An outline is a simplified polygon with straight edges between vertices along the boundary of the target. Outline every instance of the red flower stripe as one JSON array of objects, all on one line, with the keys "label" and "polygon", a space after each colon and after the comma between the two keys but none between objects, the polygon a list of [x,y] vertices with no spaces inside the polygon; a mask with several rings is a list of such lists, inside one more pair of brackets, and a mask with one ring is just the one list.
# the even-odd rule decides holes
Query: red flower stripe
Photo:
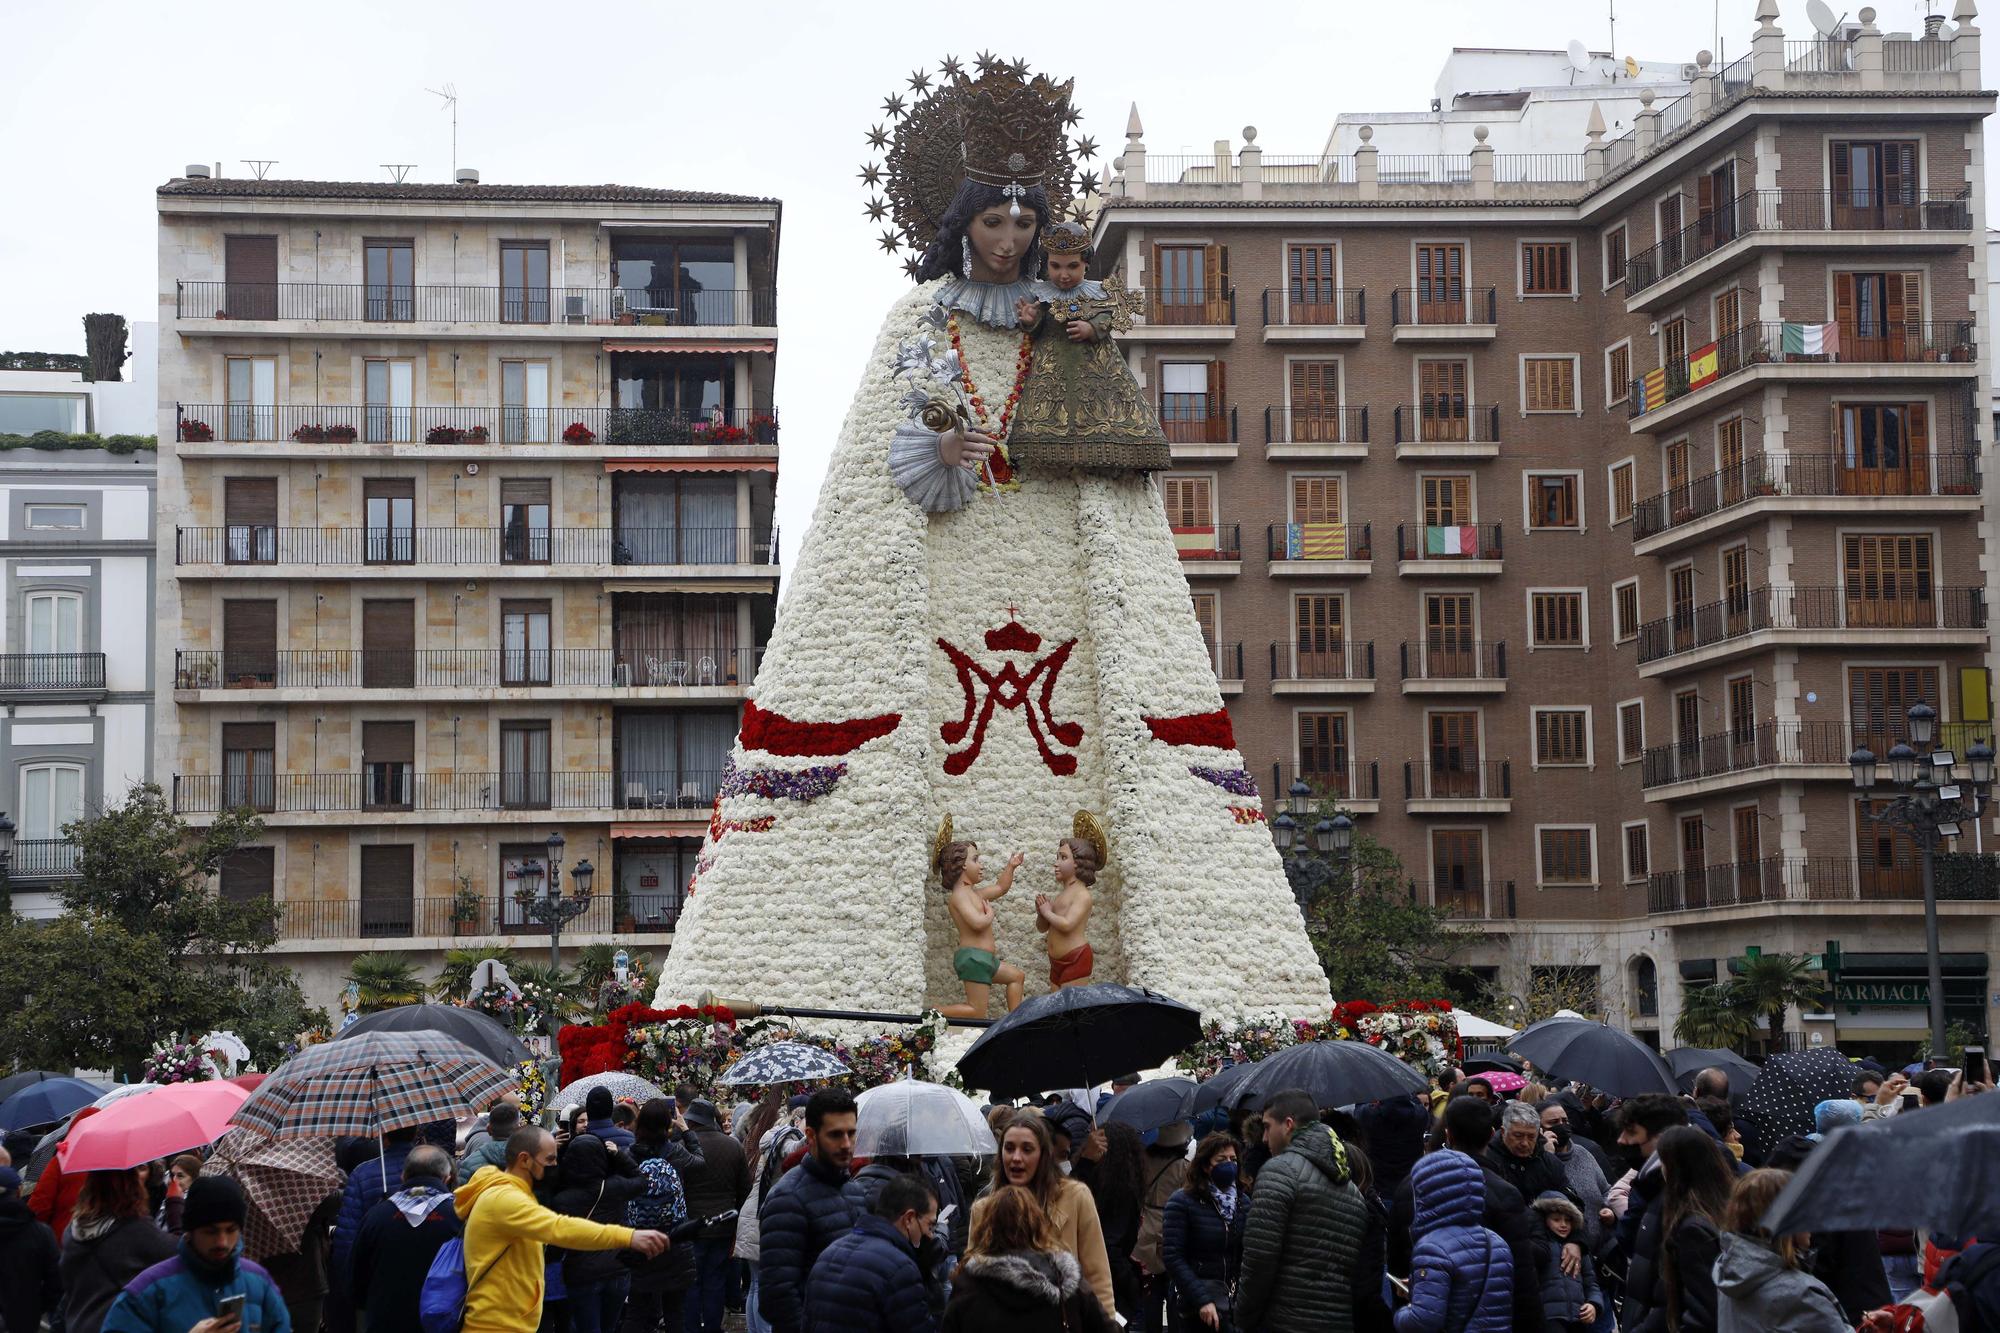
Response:
[{"label": "red flower stripe", "polygon": [[744,747],[786,757],[825,757],[849,754],[864,744],[893,732],[902,720],[898,712],[834,723],[807,723],[794,721],[776,713],[759,708],[752,700],[745,702],[740,738]]},{"label": "red flower stripe", "polygon": [[1237,824],[1247,825],[1259,823],[1265,821],[1265,813],[1261,808],[1230,806],[1229,810]]},{"label": "red flower stripe", "polygon": [[1233,728],[1227,710],[1219,709],[1214,712],[1176,717],[1150,717],[1143,719],[1155,738],[1167,744],[1179,746],[1201,746],[1234,750]]}]

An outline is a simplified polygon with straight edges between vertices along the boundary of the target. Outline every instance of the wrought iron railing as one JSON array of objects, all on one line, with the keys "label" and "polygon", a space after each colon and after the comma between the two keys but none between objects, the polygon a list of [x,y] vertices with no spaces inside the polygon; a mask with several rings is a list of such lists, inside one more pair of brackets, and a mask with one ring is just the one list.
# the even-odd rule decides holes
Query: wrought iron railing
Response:
[{"label": "wrought iron railing", "polygon": [[1750,190],[1718,203],[1710,212],[1628,259],[1626,294],[1635,295],[1739,239],[1758,232],[1850,230],[1967,231],[1971,225],[1970,195],[1966,189],[1923,191],[1912,185],[1886,191],[1868,185],[1844,190]]},{"label": "wrought iron railing", "polygon": [[[1309,789],[1311,801],[1315,807],[1324,802],[1375,801],[1380,799],[1380,761],[1347,757],[1337,759],[1326,769],[1273,765],[1272,776],[1274,785],[1262,793],[1267,813],[1273,815],[1288,807],[1291,786],[1296,781],[1304,781]],[[1305,826],[1308,832],[1316,819],[1308,819]]]},{"label": "wrought iron railing", "polygon": [[1914,453],[1894,444],[1877,445],[1875,462],[1867,462],[1857,453],[1823,453],[1749,456],[1737,463],[1640,501],[1634,508],[1633,540],[1641,540],[1757,499],[1777,497],[1893,497],[1976,496],[1982,486],[1978,455],[1972,452]]},{"label": "wrought iron railing", "polygon": [[775,445],[778,437],[775,408],[748,408],[692,416],[641,408],[602,407],[455,406],[240,404],[177,404],[176,438],[181,442],[290,442],[310,444],[409,443],[480,446],[489,444],[654,445]]},{"label": "wrought iron railing", "polygon": [[1500,443],[1500,409],[1497,404],[1433,403],[1397,406],[1393,412],[1394,440],[1396,444],[1471,444],[1492,445]]},{"label": "wrought iron railing", "polygon": [[[1765,904],[1843,902],[1922,902],[1921,863],[1913,857],[1867,858],[1772,856],[1654,873],[1648,880],[1648,911],[1657,913]],[[1934,874],[1940,900],[2000,902],[2000,864],[1991,854],[1949,853],[1936,856]]]},{"label": "wrought iron railing", "polygon": [[177,650],[174,688],[182,690],[237,688],[319,689],[569,687],[604,688],[680,687],[693,688],[750,684],[754,679],[763,649],[718,649],[692,654],[653,654],[607,649],[475,649],[363,650]]},{"label": "wrought iron railing", "polygon": [[1444,637],[1435,637],[1417,641],[1404,641],[1400,646],[1401,673],[1404,680],[1505,680],[1507,676],[1506,641],[1475,641]]},{"label": "wrought iron railing", "polygon": [[1642,665],[1768,630],[1827,630],[1920,629],[1981,630],[1988,624],[1983,586],[1913,587],[1907,595],[1868,595],[1861,589],[1838,587],[1760,586],[1744,590],[1741,594],[1673,613],[1639,626],[1638,659]]},{"label": "wrought iron railing", "polygon": [[176,529],[176,563],[180,565],[566,565],[776,565],[779,553],[776,529],[738,528],[331,527],[315,528],[238,524]]},{"label": "wrought iron railing", "polygon": [[[522,905],[510,896],[484,895],[472,905],[455,898],[390,894],[353,899],[287,899],[277,902],[279,939],[316,940],[548,934],[548,926],[529,919]],[[591,894],[584,911],[564,924],[566,935],[587,935],[664,933],[674,930],[685,900],[681,885],[657,891]]]},{"label": "wrought iron railing", "polygon": [[106,685],[106,656],[103,652],[29,653],[0,654],[0,693],[20,692],[25,693],[87,689],[102,690]]},{"label": "wrought iron railing", "polygon": [[487,323],[538,325],[581,324],[619,326],[775,326],[775,287],[732,289],[446,285],[385,283],[266,283],[225,280],[181,280],[176,283],[176,318],[245,321],[343,321],[428,324]]},{"label": "wrought iron railing", "polygon": [[1496,523],[1448,525],[1399,524],[1397,530],[1398,559],[1406,561],[1425,560],[1435,561],[1472,560],[1494,561],[1502,558],[1501,524]]},{"label": "wrought iron railing", "polygon": [[1272,524],[1267,527],[1267,557],[1270,562],[1366,561],[1372,559],[1372,523],[1323,523],[1319,524]]},{"label": "wrought iron railing", "polygon": [[1366,443],[1368,439],[1368,408],[1364,405],[1317,406],[1277,405],[1264,408],[1264,435],[1266,444],[1349,443]]},{"label": "wrought iron railing", "polygon": [[1231,643],[1208,643],[1204,644],[1219,683],[1241,684],[1245,680],[1243,644],[1239,641]]},{"label": "wrought iron railing", "polygon": [[1236,321],[1236,292],[1233,286],[1209,285],[1205,286],[1158,286],[1145,289],[1145,317],[1148,324],[1164,326],[1207,326],[1234,325]]},{"label": "wrought iron railing", "polygon": [[1342,641],[1320,648],[1309,647],[1287,640],[1270,643],[1270,668],[1272,681],[1329,682],[1372,680],[1375,675],[1374,641]]},{"label": "wrought iron railing", "polygon": [[[1473,882],[1450,882],[1437,879],[1430,887],[1430,905],[1456,919],[1475,920],[1513,920],[1516,915],[1516,893],[1514,880],[1497,880]],[[1413,881],[1413,897],[1418,889]]]},{"label": "wrought iron railing", "polygon": [[1334,288],[1312,283],[1262,289],[1262,315],[1265,326],[1363,326],[1366,322],[1366,288]]},{"label": "wrought iron railing", "polygon": [[1453,757],[1441,759],[1407,760],[1404,765],[1405,800],[1511,799],[1511,761]]},{"label": "wrought iron railing", "polygon": [[[1649,385],[1649,376],[1636,377],[1629,386],[1628,416],[1635,418],[1743,369],[1760,364],[1858,364],[1973,363],[1976,359],[1974,324],[1970,320],[1866,324],[1850,326],[1772,322],[1747,324],[1715,341],[1711,348],[1694,349],[1685,360],[1662,368]],[[1820,335],[1818,350],[1786,350],[1786,329],[1794,329],[1802,346],[1807,330]],[[1705,363],[1711,354],[1716,362],[1711,372]]]},{"label": "wrought iron railing", "polygon": [[1175,526],[1173,530],[1179,556],[1182,561],[1237,561],[1241,559],[1240,525],[1233,522],[1191,526]]},{"label": "wrought iron railing", "polygon": [[17,881],[58,879],[74,877],[77,873],[77,848],[71,841],[60,839],[21,839],[16,841],[7,872],[10,879]]},{"label": "wrought iron railing", "polygon": [[1484,326],[1497,324],[1497,289],[1493,286],[1456,288],[1445,295],[1429,294],[1420,297],[1418,288],[1399,288],[1391,290],[1391,324],[1401,326]]},{"label": "wrought iron railing", "polygon": [[1646,748],[1642,761],[1642,785],[1647,788],[1724,776],[1765,768],[1793,765],[1846,765],[1852,747],[1849,729],[1842,723],[1797,721],[1766,721],[1720,733]]},{"label": "wrought iron railing", "polygon": [[596,811],[669,810],[685,812],[689,818],[703,818],[717,796],[723,770],[625,768],[593,771],[419,772],[408,764],[376,763],[351,772],[175,774],[171,799],[176,812],[200,814],[240,808],[269,813],[339,813],[385,810],[439,812],[523,809]]}]

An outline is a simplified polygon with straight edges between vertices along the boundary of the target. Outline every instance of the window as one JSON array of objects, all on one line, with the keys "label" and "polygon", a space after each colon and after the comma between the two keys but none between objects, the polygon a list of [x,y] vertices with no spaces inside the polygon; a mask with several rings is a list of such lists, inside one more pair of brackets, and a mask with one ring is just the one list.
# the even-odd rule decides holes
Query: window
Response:
[{"label": "window", "polygon": [[278,317],[278,241],[276,236],[226,235],[224,259],[225,282],[225,309],[219,312],[232,319],[270,320]]},{"label": "window", "polygon": [[1629,460],[1612,465],[1609,471],[1611,511],[1611,520],[1614,525],[1631,519],[1635,509],[1634,486],[1634,466]]},{"label": "window", "polygon": [[1629,580],[1614,585],[1614,640],[1622,642],[1636,637],[1639,632],[1640,619],[1639,602],[1639,588],[1636,580]]},{"label": "window", "polygon": [[551,803],[551,732],[548,722],[503,722],[500,733],[501,803],[505,809],[548,809]]},{"label": "window", "polygon": [[546,361],[502,361],[502,401],[501,440],[507,443],[535,442],[546,443],[549,439],[550,366]]},{"label": "window", "polygon": [[1834,321],[1839,327],[1839,359],[1847,361],[1899,362],[1917,360],[1925,345],[1921,270],[1834,273]]},{"label": "window", "polygon": [[1337,360],[1297,360],[1289,364],[1289,441],[1294,442],[1336,442],[1343,438],[1340,404],[1340,383],[1341,363]]},{"label": "window", "polygon": [[414,365],[408,360],[370,359],[364,363],[364,431],[368,442],[408,442],[411,438]]},{"label": "window", "polygon": [[1746,632],[1748,627],[1740,622],[1749,614],[1748,545],[1738,544],[1725,548],[1721,553],[1722,578],[1721,583],[1725,612],[1731,621],[1729,632],[1733,634]]},{"label": "window", "polygon": [[1521,291],[1524,296],[1545,295],[1571,295],[1572,245],[1568,242],[1523,242],[1521,246]]},{"label": "window", "polygon": [[1472,478],[1466,474],[1440,474],[1422,477],[1421,486],[1423,513],[1422,517],[1424,526],[1457,526],[1474,522],[1472,500]]},{"label": "window", "polygon": [[1627,824],[1623,827],[1625,872],[1624,877],[1627,883],[1643,882],[1649,874],[1649,825],[1643,822]]},{"label": "window", "polygon": [[1645,747],[1644,736],[1644,701],[1634,700],[1621,703],[1617,706],[1619,757],[1620,763],[1636,762],[1643,757]]},{"label": "window", "polygon": [[615,352],[610,354],[613,412],[608,417],[605,443],[638,443],[677,442],[685,439],[691,423],[711,420],[711,413],[723,411],[726,420],[735,421],[734,377],[729,357],[682,354],[666,356],[649,353]]},{"label": "window", "polygon": [[1556,357],[1524,357],[1522,364],[1524,410],[1528,412],[1561,412],[1574,411],[1576,407],[1575,377],[1576,359],[1573,355]]},{"label": "window", "polygon": [[277,665],[277,599],[226,599],[223,603],[222,627],[224,684],[268,687],[275,684]]},{"label": "window", "polygon": [[1843,538],[1843,567],[1848,627],[1925,627],[1935,624],[1932,548],[1930,536],[1913,534],[1848,535]]},{"label": "window", "polygon": [[1532,645],[1536,647],[1585,647],[1583,606],[1584,594],[1581,590],[1556,592],[1534,592],[1530,594],[1532,634]]},{"label": "window", "polygon": [[1754,745],[1757,725],[1757,711],[1755,703],[1755,684],[1753,675],[1746,674],[1729,678],[1725,682],[1725,693],[1728,733],[1734,745]]},{"label": "window", "polygon": [[238,903],[273,900],[275,884],[275,849],[271,847],[241,847],[229,853],[219,864],[219,896],[225,901]]},{"label": "window", "polygon": [[417,683],[415,640],[416,628],[416,603],[414,599],[370,599],[362,601],[362,683],[364,688],[413,688]]},{"label": "window", "polygon": [[1689,347],[1689,327],[1686,318],[1676,318],[1661,322],[1661,364],[1666,370],[1669,383],[1685,383],[1687,376],[1687,355]]},{"label": "window", "polygon": [[1607,406],[1626,401],[1630,396],[1632,384],[1630,341],[1625,340],[1605,351],[1606,379],[1606,400]]},{"label": "window", "polygon": [[1476,679],[1482,675],[1482,662],[1475,636],[1474,596],[1464,593],[1427,593],[1425,597],[1425,633],[1422,673],[1425,678]]},{"label": "window", "polygon": [[36,530],[71,531],[84,529],[86,523],[87,507],[81,504],[30,504],[25,506],[25,521],[28,528]]},{"label": "window", "polygon": [[1593,828],[1581,827],[1543,828],[1539,830],[1540,882],[1546,885],[1589,885],[1595,883],[1594,858],[1592,852]]},{"label": "window", "polygon": [[1333,324],[1345,322],[1337,289],[1337,265],[1338,249],[1335,244],[1290,244],[1287,253],[1288,296],[1288,322],[1299,324]]},{"label": "window", "polygon": [[1428,715],[1428,754],[1427,795],[1432,798],[1477,798],[1483,795],[1484,780],[1479,733],[1480,716],[1476,711],[1434,712]]},{"label": "window", "polygon": [[1219,608],[1219,595],[1211,591],[1191,591],[1190,595],[1197,622],[1204,643],[1212,647],[1218,642]]},{"label": "window", "polygon": [[1918,143],[1914,141],[1835,141],[1830,144],[1834,228],[1914,230],[1922,225],[1918,207]]},{"label": "window", "polygon": [[1297,715],[1299,778],[1307,783],[1317,797],[1335,797],[1344,799],[1350,795],[1351,754],[1350,749],[1349,715],[1345,712],[1302,712]]},{"label": "window", "polygon": [[668,239],[651,237],[616,240],[613,249],[613,282],[626,309],[649,319],[685,325],[749,325],[770,320],[738,291],[733,242],[728,239]]},{"label": "window", "polygon": [[1342,521],[1342,491],[1340,477],[1309,477],[1295,476],[1292,480],[1292,498],[1291,523],[1334,524]]},{"label": "window", "polygon": [[364,937],[388,938],[413,936],[415,925],[414,892],[414,846],[410,844],[368,845],[360,847],[360,884],[359,888],[360,934]]},{"label": "window", "polygon": [[1527,477],[1528,503],[1528,524],[1529,528],[1580,529],[1578,487],[1579,479],[1576,474],[1548,474],[1530,473]]},{"label": "window", "polygon": [[1458,324],[1466,322],[1465,246],[1454,243],[1425,243],[1417,245],[1415,253],[1417,323]]},{"label": "window", "polygon": [[1154,250],[1154,284],[1147,318],[1160,324],[1231,324],[1229,305],[1228,247],[1217,245],[1157,245]]},{"label": "window", "polygon": [[365,559],[368,564],[414,562],[414,478],[368,478],[364,482]]},{"label": "window", "polygon": [[415,315],[414,259],[413,242],[406,240],[370,240],[364,245],[365,319],[379,321],[410,321]]},{"label": "window", "polygon": [[549,318],[549,253],[547,242],[501,241],[500,247],[501,289],[501,321],[506,322],[547,323]]},{"label": "window", "polygon": [[1223,404],[1226,387],[1226,369],[1221,361],[1204,362],[1163,362],[1159,364],[1160,382],[1160,417],[1169,443],[1228,443],[1229,435]]},{"label": "window", "polygon": [[1177,528],[1205,528],[1213,525],[1212,479],[1204,476],[1168,476],[1161,479],[1162,494],[1170,526]]},{"label": "window", "polygon": [[1339,595],[1316,595],[1294,596],[1294,616],[1297,679],[1347,680],[1349,673],[1344,635],[1344,598]]},{"label": "window", "polygon": [[225,375],[226,406],[224,438],[231,441],[268,441],[276,438],[275,404],[276,359],[271,357],[231,357],[226,360]]},{"label": "window", "polygon": [[363,723],[364,804],[371,809],[409,809],[412,803],[414,775],[414,723],[367,721]]},{"label": "window", "polygon": [[[546,479],[510,479],[501,481],[500,492],[502,524],[501,557],[503,563],[548,563],[550,559],[550,482]],[[626,525],[620,524],[621,536],[631,546],[634,535]],[[674,563],[669,558],[658,563]]]},{"label": "window", "polygon": [[26,596],[26,617],[25,652],[35,655],[78,653],[82,651],[82,597],[75,592],[37,591]]},{"label": "window", "polygon": [[18,835],[22,839],[34,841],[57,840],[63,837],[63,828],[83,816],[83,767],[75,764],[34,764],[21,769],[21,806],[23,817]]},{"label": "window", "polygon": [[1941,702],[1937,667],[1850,667],[1848,671],[1848,714],[1856,746],[1864,745],[1879,757],[1886,755],[1891,747],[1908,738],[1907,708],[1921,701],[1937,708]]},{"label": "window", "polygon": [[1567,708],[1534,709],[1536,766],[1584,766],[1590,763],[1588,710]]},{"label": "window", "polygon": [[224,723],[221,728],[222,768],[221,805],[227,809],[246,807],[263,812],[273,811],[275,803],[275,723]]},{"label": "window", "polygon": [[276,478],[232,478],[224,478],[225,563],[274,563],[276,558],[278,507],[278,482]]},{"label": "window", "polygon": [[1468,397],[1469,363],[1462,360],[1425,360],[1418,363],[1419,397],[1419,438],[1424,441],[1466,441],[1471,438]]},{"label": "window", "polygon": [[551,681],[551,604],[547,601],[504,601],[502,605],[502,684],[508,686],[548,685]]},{"label": "window", "polygon": [[1714,296],[1712,304],[1712,330],[1714,338],[1721,339],[1735,332],[1741,327],[1742,291],[1738,288],[1732,287]]},{"label": "window", "polygon": [[1608,230],[1604,233],[1602,247],[1604,284],[1607,288],[1625,280],[1627,261],[1627,231],[1623,225]]},{"label": "window", "polygon": [[1930,470],[1927,404],[1873,402],[1835,404],[1835,447],[1839,454],[1839,493],[1845,495],[1881,495],[1928,494]]},{"label": "window", "polygon": [[1453,915],[1480,918],[1486,916],[1485,885],[1482,833],[1471,829],[1438,829],[1432,831],[1431,848],[1433,887],[1433,906]]}]

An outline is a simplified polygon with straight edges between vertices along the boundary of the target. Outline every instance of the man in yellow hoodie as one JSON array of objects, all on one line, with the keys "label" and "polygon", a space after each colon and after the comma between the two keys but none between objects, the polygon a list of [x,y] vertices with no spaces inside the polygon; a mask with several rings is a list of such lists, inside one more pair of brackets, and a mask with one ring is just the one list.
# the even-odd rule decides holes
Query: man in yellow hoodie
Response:
[{"label": "man in yellow hoodie", "polygon": [[514,1132],[506,1142],[506,1167],[485,1165],[455,1192],[455,1210],[465,1224],[464,1257],[468,1286],[462,1333],[532,1333],[541,1321],[544,1291],[544,1246],[550,1244],[573,1250],[634,1249],[650,1258],[664,1251],[670,1242],[664,1233],[598,1223],[549,1211],[537,1201],[532,1188],[557,1161],[556,1142],[548,1132],[530,1124]]}]

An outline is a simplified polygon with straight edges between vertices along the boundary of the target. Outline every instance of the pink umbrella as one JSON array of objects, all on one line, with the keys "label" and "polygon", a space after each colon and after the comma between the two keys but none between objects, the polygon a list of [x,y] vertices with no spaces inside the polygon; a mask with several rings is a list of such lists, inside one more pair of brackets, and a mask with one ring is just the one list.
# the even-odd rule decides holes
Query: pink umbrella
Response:
[{"label": "pink umbrella", "polygon": [[111,1105],[76,1126],[58,1149],[58,1157],[65,1174],[102,1169],[124,1169],[210,1144],[227,1131],[229,1118],[251,1095],[248,1090],[227,1081],[177,1083]]},{"label": "pink umbrella", "polygon": [[1504,1072],[1478,1074],[1473,1077],[1488,1083],[1494,1092],[1503,1094],[1519,1091],[1526,1083],[1526,1078],[1520,1074]]}]

